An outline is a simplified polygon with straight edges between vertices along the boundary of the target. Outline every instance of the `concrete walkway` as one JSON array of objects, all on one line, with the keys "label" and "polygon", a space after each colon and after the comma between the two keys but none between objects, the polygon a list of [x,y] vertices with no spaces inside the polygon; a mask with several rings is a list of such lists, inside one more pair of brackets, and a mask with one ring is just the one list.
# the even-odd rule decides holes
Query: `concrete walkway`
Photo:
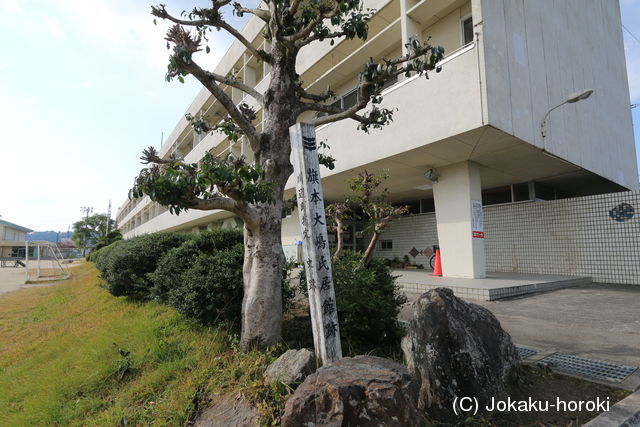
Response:
[{"label": "concrete walkway", "polygon": [[487,277],[482,279],[474,279],[433,276],[431,270],[404,270],[393,270],[393,274],[399,277],[397,281],[405,293],[422,293],[438,287],[444,287],[452,289],[455,295],[462,298],[483,301],[491,301],[503,298],[512,297],[589,283],[591,279],[587,277],[563,275],[512,273],[495,272],[487,273]]},{"label": "concrete walkway", "polygon": [[[595,284],[589,284],[532,295],[496,301],[469,301],[485,307],[494,313],[504,327],[511,335],[516,344],[545,351],[550,350],[566,352],[585,357],[602,360],[633,366],[640,366],[640,286]],[[407,320],[411,312],[407,305],[402,311],[400,316],[401,320]],[[418,294],[408,294],[410,300],[415,299]]]}]

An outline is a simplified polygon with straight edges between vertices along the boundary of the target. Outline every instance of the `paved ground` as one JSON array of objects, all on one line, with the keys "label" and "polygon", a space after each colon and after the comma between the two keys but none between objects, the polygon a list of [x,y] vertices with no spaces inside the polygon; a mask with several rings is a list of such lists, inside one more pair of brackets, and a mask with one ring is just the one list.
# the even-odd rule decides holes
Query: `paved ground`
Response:
[{"label": "paved ground", "polygon": [[[578,355],[640,367],[640,286],[589,284],[548,292],[498,301],[470,301],[488,308],[492,311],[511,335],[516,344],[544,350],[554,350],[574,353]],[[406,306],[401,313],[401,319],[406,320],[410,310]],[[408,297],[415,298],[417,294],[413,294]]]},{"label": "paved ground", "polygon": [[12,291],[18,289],[24,285],[25,276],[25,272],[24,268],[0,268],[0,294]]},{"label": "paved ground", "polygon": [[[26,286],[27,287],[39,286],[39,284],[31,285],[25,285],[25,268],[20,268],[7,267],[3,268],[0,268],[0,294],[10,292]],[[32,274],[35,272],[36,264],[33,260],[29,263]],[[42,268],[45,269],[50,268],[50,263],[47,261],[42,264]],[[77,262],[67,265],[72,268],[80,264]]]}]

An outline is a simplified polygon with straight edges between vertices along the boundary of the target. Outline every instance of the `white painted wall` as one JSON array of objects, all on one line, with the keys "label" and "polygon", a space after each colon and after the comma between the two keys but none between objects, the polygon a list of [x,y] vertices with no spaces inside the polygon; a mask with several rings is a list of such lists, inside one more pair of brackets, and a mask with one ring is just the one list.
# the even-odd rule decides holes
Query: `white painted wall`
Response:
[{"label": "white painted wall", "polygon": [[[483,72],[483,86],[487,104],[484,114],[488,123],[525,141],[630,189],[639,188],[619,6],[618,0],[474,0],[474,22],[480,37]],[[548,110],[564,101],[567,95],[585,88],[592,88],[596,92],[587,100],[559,108],[552,113],[548,125],[548,136],[543,143],[540,131],[540,123]]]}]

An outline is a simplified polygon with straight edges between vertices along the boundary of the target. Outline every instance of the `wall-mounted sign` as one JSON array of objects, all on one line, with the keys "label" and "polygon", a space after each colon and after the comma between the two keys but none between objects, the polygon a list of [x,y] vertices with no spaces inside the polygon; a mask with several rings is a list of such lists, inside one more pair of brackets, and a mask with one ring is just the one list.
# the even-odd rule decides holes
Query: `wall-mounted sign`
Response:
[{"label": "wall-mounted sign", "polygon": [[471,200],[472,225],[472,238],[484,238],[483,219],[483,212],[482,201],[478,200]]}]

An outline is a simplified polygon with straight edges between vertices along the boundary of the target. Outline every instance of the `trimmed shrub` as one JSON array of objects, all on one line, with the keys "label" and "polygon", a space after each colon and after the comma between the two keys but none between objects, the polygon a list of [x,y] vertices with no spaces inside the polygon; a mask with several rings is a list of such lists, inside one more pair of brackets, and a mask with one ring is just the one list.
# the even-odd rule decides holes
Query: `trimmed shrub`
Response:
[{"label": "trimmed shrub", "polygon": [[[352,251],[344,251],[333,265],[334,288],[343,350],[350,354],[364,354],[374,350],[386,354],[397,351],[403,334],[403,330],[396,320],[401,308],[407,299],[400,291],[396,283],[396,277],[391,274],[389,269],[381,259],[372,258],[363,266],[362,255]],[[303,269],[300,278],[300,291],[307,294],[305,273]]]},{"label": "trimmed shrub", "polygon": [[122,241],[118,241],[113,243],[98,250],[91,252],[87,259],[95,264],[97,269],[101,272],[104,272],[107,268],[109,256],[124,242]]},{"label": "trimmed shrub", "polygon": [[[153,282],[152,297],[175,308],[186,317],[204,324],[215,324],[223,322],[237,327],[240,322],[244,288],[243,277],[244,243],[243,234],[240,230],[226,229],[218,229],[197,235],[179,247],[172,249],[159,261],[157,269],[150,277]],[[283,307],[289,307],[296,291],[290,285],[288,270],[283,272],[282,292],[283,296]]]},{"label": "trimmed shrub", "polygon": [[[162,301],[173,307],[185,316],[200,323],[212,325],[224,322],[237,327],[240,319],[243,296],[243,281],[242,268],[244,247],[241,243],[229,249],[215,251],[211,253],[200,253],[191,258],[190,266],[184,270],[174,271],[165,276],[166,269],[160,267],[154,274],[154,280],[162,280],[172,276],[177,280],[162,297]],[[179,248],[170,252],[164,257],[166,261],[179,256]]]},{"label": "trimmed shrub", "polygon": [[149,276],[154,284],[151,291],[153,298],[172,306],[187,317],[205,324],[213,324],[221,322],[235,323],[239,320],[243,295],[243,258],[244,252],[242,231],[227,229],[219,229],[198,234],[178,247],[170,250],[162,257],[155,272]]},{"label": "trimmed shrub", "polygon": [[[198,256],[202,254],[213,255],[220,251],[230,250],[239,244],[243,245],[243,234],[240,230],[226,229],[211,230],[195,235],[178,247],[171,249],[159,260],[157,269],[151,276],[154,285],[150,292],[153,298],[162,302],[168,302],[171,293],[175,288],[184,285],[182,275],[193,266]],[[236,269],[242,274],[243,250]],[[215,263],[210,267],[215,269]]]},{"label": "trimmed shrub", "polygon": [[[162,232],[140,236],[127,240],[119,241],[100,250],[96,257],[96,265],[101,272],[101,276],[107,283],[107,290],[115,296],[128,296],[138,298],[149,298],[153,283],[149,277],[150,273],[154,272],[161,257],[171,249],[180,246],[190,237],[186,233]],[[110,248],[106,253],[101,253]]]}]

